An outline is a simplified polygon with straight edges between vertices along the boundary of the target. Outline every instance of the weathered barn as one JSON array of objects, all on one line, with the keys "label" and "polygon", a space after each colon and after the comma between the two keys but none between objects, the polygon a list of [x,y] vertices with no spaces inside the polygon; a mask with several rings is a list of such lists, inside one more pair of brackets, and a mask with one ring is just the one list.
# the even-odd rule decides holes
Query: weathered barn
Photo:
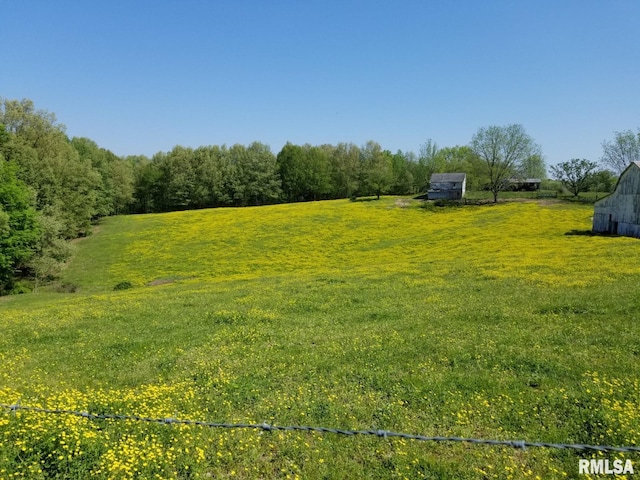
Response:
[{"label": "weathered barn", "polygon": [[640,162],[633,162],[621,175],[613,193],[594,203],[593,232],[608,233],[640,238]]},{"label": "weathered barn", "polygon": [[435,173],[431,175],[430,186],[428,193],[428,199],[431,200],[441,199],[452,200],[461,200],[465,194],[466,186],[466,173]]}]

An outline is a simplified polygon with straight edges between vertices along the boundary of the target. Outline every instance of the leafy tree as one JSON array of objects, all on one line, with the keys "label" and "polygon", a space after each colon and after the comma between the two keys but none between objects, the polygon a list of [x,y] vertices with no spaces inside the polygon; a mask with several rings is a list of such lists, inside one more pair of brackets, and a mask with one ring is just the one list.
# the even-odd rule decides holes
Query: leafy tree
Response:
[{"label": "leafy tree", "polygon": [[484,172],[484,164],[469,146],[455,146],[453,147],[447,147],[440,149],[436,155],[434,164],[438,166],[434,173],[467,173],[467,189],[479,189],[488,184],[488,180]]},{"label": "leafy tree", "polygon": [[442,167],[441,162],[442,158],[438,156],[439,149],[436,143],[429,139],[420,147],[417,163],[413,168],[414,184],[416,191],[426,191],[428,187],[432,173],[442,172]]},{"label": "leafy tree", "polygon": [[357,193],[360,164],[360,151],[359,147],[352,143],[338,143],[331,151],[329,155],[330,173],[330,182],[332,186],[332,196],[335,198],[352,198]]},{"label": "leafy tree", "polygon": [[34,206],[34,194],[17,176],[17,167],[14,163],[5,161],[0,154],[0,294],[11,289],[16,271],[23,270],[33,255],[34,251],[37,246],[40,233],[40,226]]},{"label": "leafy tree", "polygon": [[585,189],[590,191],[599,192],[612,192],[616,184],[617,178],[611,171],[606,169],[602,169],[595,172],[589,176],[585,184]]},{"label": "leafy tree", "polygon": [[36,192],[36,206],[39,211],[49,207],[63,215],[64,228],[61,234],[70,238],[87,233],[92,218],[100,214],[98,202],[98,192],[101,179],[99,174],[93,167],[89,159],[82,159],[64,134],[64,126],[57,122],[54,114],[36,110],[31,100],[20,101],[1,99],[0,104],[0,120],[5,126],[9,139],[1,145],[3,156],[19,165],[17,176]]},{"label": "leafy tree", "polygon": [[115,214],[128,213],[130,212],[134,199],[134,170],[132,164],[117,157],[110,165],[110,169],[111,181],[113,190],[112,195],[112,204],[111,213]]},{"label": "leafy tree", "polygon": [[207,147],[200,147],[195,150],[193,156],[195,175],[196,173],[196,185],[194,195],[195,206],[200,207],[214,207],[229,204],[230,200],[224,188],[224,180],[229,162],[229,153],[227,147],[212,146]]},{"label": "leafy tree", "polygon": [[161,182],[163,193],[163,201],[164,205],[163,210],[181,210],[193,207],[196,200],[196,173],[194,167],[194,153],[192,149],[179,146],[175,146],[170,152],[165,155],[155,157],[158,161],[158,167],[162,173]]},{"label": "leafy tree", "polygon": [[364,195],[374,194],[379,199],[382,194],[386,193],[391,184],[392,180],[391,157],[389,152],[383,152],[381,146],[377,143],[373,141],[369,141],[360,149],[360,179],[359,192]]},{"label": "leafy tree", "polygon": [[305,199],[305,194],[308,189],[307,183],[307,172],[305,167],[306,161],[306,153],[303,147],[288,142],[278,154],[276,159],[278,170],[281,180],[284,201],[299,201]]},{"label": "leafy tree", "polygon": [[47,207],[54,207],[51,211],[57,211],[65,226],[61,233],[68,239],[86,235],[90,232],[92,219],[101,215],[97,207],[97,191],[100,184],[100,175],[91,165],[89,161],[77,161],[69,150],[70,161],[61,166],[55,200],[41,210],[47,211]]},{"label": "leafy tree", "polygon": [[240,206],[253,205],[259,205],[277,202],[281,195],[281,184],[276,163],[276,159],[268,146],[258,142],[254,142],[247,147],[238,144],[231,147],[229,151],[230,155],[229,177],[230,196],[236,205]]},{"label": "leafy tree", "polygon": [[326,148],[308,145],[300,146],[287,143],[277,157],[278,172],[281,179],[284,199],[288,201],[300,201],[321,199],[330,196],[332,189],[330,174],[330,151]]},{"label": "leafy tree", "polygon": [[576,198],[581,191],[585,191],[587,186],[588,181],[593,172],[597,167],[597,163],[582,159],[571,159],[570,161],[560,163],[555,166],[550,166],[555,179],[559,180]]},{"label": "leafy tree", "polygon": [[390,194],[401,195],[405,195],[414,193],[414,178],[410,166],[413,160],[415,162],[415,155],[411,152],[403,153],[400,149],[397,153],[392,155],[389,151],[385,151],[386,155],[391,156],[391,161],[392,179],[390,189]]},{"label": "leafy tree", "polygon": [[160,211],[160,205],[157,203],[160,196],[159,189],[160,179],[162,174],[157,164],[146,157],[142,156],[138,157],[127,157],[127,160],[133,165],[134,181],[134,189],[133,193],[134,201],[134,211],[141,213],[147,213]]},{"label": "leafy tree", "polygon": [[603,150],[603,155],[600,160],[604,166],[610,168],[616,175],[620,175],[633,161],[640,161],[640,128],[637,135],[630,130],[619,132],[615,132],[615,139],[611,142],[605,140],[602,144]]},{"label": "leafy tree", "polygon": [[35,280],[35,292],[41,284],[52,280],[57,277],[64,267],[64,261],[69,258],[72,252],[72,246],[70,242],[64,240],[62,233],[65,224],[59,219],[63,216],[49,211],[39,216],[40,229],[40,233],[37,246],[34,250],[34,254],[27,264]]},{"label": "leafy tree", "polygon": [[488,179],[488,187],[493,195],[494,202],[497,202],[499,192],[506,188],[509,180],[523,164],[526,160],[535,155],[540,155],[540,148],[518,123],[502,127],[498,126],[481,127],[471,140],[471,147],[475,154],[484,162],[484,172]]},{"label": "leafy tree", "polygon": [[99,180],[95,189],[96,201],[95,209],[98,216],[105,216],[129,211],[133,200],[133,186],[134,180],[132,164],[124,161],[110,151],[99,147],[93,140],[75,137],[71,140],[71,144],[78,153],[81,160],[90,162],[92,167],[99,175]]},{"label": "leafy tree", "polygon": [[319,146],[315,146],[305,145],[306,154],[307,176],[308,177],[306,199],[309,200],[316,200],[328,198],[332,191],[330,173],[329,153],[326,148]]},{"label": "leafy tree", "polygon": [[519,166],[517,173],[520,177],[525,178],[533,178],[546,179],[546,169],[545,162],[541,154],[534,154],[523,160]]},{"label": "leafy tree", "polygon": [[111,171],[110,159],[107,155],[107,151],[99,148],[95,142],[87,138],[82,138],[74,137],[71,141],[71,145],[76,151],[80,159],[91,164],[92,168],[96,170],[99,174],[99,180],[96,185],[95,191],[96,203],[95,208],[97,216],[105,216],[110,215],[113,211],[113,185]]}]

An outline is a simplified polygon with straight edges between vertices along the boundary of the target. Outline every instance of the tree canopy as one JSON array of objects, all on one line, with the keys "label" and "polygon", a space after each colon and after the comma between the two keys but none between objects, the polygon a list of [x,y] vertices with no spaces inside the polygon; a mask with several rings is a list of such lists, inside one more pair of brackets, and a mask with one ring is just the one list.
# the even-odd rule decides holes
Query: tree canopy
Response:
[{"label": "tree canopy", "polygon": [[[31,100],[0,99],[0,252],[0,293],[10,289],[16,272],[42,281],[54,277],[71,251],[66,240],[89,234],[92,223],[104,216],[131,213],[146,213],[210,207],[260,205],[282,202],[306,201],[392,194],[407,195],[426,191],[432,173],[466,172],[468,189],[489,189],[495,200],[512,178],[545,178],[546,169],[541,150],[520,124],[479,128],[468,146],[439,147],[431,138],[421,146],[417,155],[409,151],[391,152],[372,140],[360,145],[345,143],[316,145],[287,143],[276,155],[263,143],[200,146],[196,148],[178,145],[169,151],[160,151],[149,157],[142,155],[120,157],[85,137],[68,138],[65,129],[53,113],[36,109]],[[602,160],[617,172],[640,156],[640,133],[617,132],[614,142],[603,142],[604,154]],[[611,184],[611,175],[604,171],[598,178],[589,176],[577,188]],[[552,170],[570,187],[569,174],[560,173],[563,164]],[[568,171],[577,172],[573,164]]]},{"label": "tree canopy", "polygon": [[603,154],[601,161],[604,166],[611,169],[615,174],[619,175],[633,162],[640,161],[640,128],[636,136],[631,130],[627,130],[620,132],[615,132],[615,136],[613,141],[606,141],[602,142]]},{"label": "tree canopy", "polygon": [[472,138],[471,147],[474,152],[484,163],[484,171],[488,179],[488,188],[493,194],[494,202],[497,202],[499,192],[506,188],[509,180],[517,174],[518,170],[523,168],[526,162],[534,156],[541,156],[541,149],[525,131],[523,126],[518,124],[513,124],[505,126],[492,126],[480,128]]},{"label": "tree canopy", "polygon": [[0,154],[0,294],[12,288],[15,272],[26,268],[27,263],[33,256],[39,240],[41,227],[35,208],[34,192],[17,177],[18,168],[14,163],[5,161]]},{"label": "tree canopy", "polygon": [[585,159],[572,159],[569,161],[560,163],[551,167],[555,179],[561,181],[566,188],[575,196],[577,197],[580,192],[587,191],[589,179],[598,166],[597,163],[589,161]]}]

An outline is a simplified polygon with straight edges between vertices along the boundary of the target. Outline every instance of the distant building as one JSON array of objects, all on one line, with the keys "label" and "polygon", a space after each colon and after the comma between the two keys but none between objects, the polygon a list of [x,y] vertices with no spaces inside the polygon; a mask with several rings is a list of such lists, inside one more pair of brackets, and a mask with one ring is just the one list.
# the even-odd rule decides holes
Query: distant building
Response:
[{"label": "distant building", "polygon": [[430,187],[427,193],[428,200],[444,199],[447,200],[461,200],[464,196],[466,188],[466,173],[433,173],[430,182]]},{"label": "distant building", "polygon": [[512,178],[508,180],[509,184],[509,189],[515,191],[536,191],[540,189],[541,184],[542,180],[539,178],[525,178],[527,179],[519,178]]},{"label": "distant building", "polygon": [[633,162],[622,173],[616,185],[614,192],[598,201],[594,205],[593,228],[594,232],[615,234],[640,238],[640,162]]}]

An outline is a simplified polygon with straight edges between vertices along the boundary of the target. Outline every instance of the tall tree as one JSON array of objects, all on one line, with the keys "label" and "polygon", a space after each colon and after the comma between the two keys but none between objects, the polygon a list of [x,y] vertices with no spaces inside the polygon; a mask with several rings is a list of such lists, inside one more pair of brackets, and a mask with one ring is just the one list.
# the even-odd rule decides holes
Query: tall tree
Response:
[{"label": "tall tree", "polygon": [[308,176],[308,183],[306,195],[306,199],[311,200],[327,199],[332,190],[331,185],[330,172],[329,153],[325,147],[317,146],[305,145],[306,155],[306,161]]},{"label": "tall tree", "polygon": [[64,227],[61,234],[69,238],[88,233],[91,219],[100,213],[97,202],[100,182],[100,175],[93,167],[90,160],[82,159],[66,137],[63,125],[58,123],[54,115],[45,111],[36,110],[32,101],[26,100],[21,101],[0,99],[0,123],[5,124],[9,139],[1,145],[3,156],[19,165],[17,176],[36,192],[36,207],[40,210],[48,209],[61,214]]},{"label": "tall tree", "polygon": [[277,202],[281,195],[281,184],[276,163],[276,159],[268,146],[259,142],[253,142],[247,147],[240,145],[234,145],[230,149],[229,185],[231,189],[231,197],[237,206],[259,205]]},{"label": "tall tree", "polygon": [[288,201],[299,201],[323,199],[328,197],[332,191],[331,185],[329,157],[331,152],[326,148],[308,145],[300,146],[287,143],[278,155],[276,159],[281,180],[284,199]]},{"label": "tall tree", "polygon": [[455,146],[453,147],[444,147],[437,152],[434,164],[437,168],[433,173],[467,173],[467,189],[473,190],[479,189],[488,184],[488,179],[484,171],[484,164],[469,146]]},{"label": "tall tree", "polygon": [[193,149],[180,146],[175,146],[168,154],[162,157],[162,161],[159,162],[159,167],[163,174],[162,181],[166,203],[165,210],[180,210],[190,208],[194,206],[196,193],[196,173],[194,167],[194,154]]},{"label": "tall tree", "polygon": [[520,165],[518,169],[517,174],[523,178],[533,178],[546,179],[546,167],[545,162],[541,154],[534,154],[523,160]]},{"label": "tall tree", "polygon": [[392,164],[389,152],[384,152],[378,143],[370,140],[360,149],[360,183],[359,190],[360,194],[367,195],[375,194],[379,200],[382,194],[386,193],[392,182]]},{"label": "tall tree", "polygon": [[597,163],[589,161],[585,159],[571,159],[570,161],[560,163],[555,166],[550,166],[555,179],[560,181],[576,198],[581,191],[586,191],[588,186],[589,179],[598,166]]},{"label": "tall tree", "polygon": [[12,162],[5,161],[0,153],[0,294],[10,290],[13,283],[15,270],[24,269],[37,247],[40,234],[40,226],[34,206],[34,192],[27,187],[17,176],[17,166]]},{"label": "tall tree", "polygon": [[390,194],[401,195],[406,195],[414,193],[414,178],[411,172],[411,164],[415,162],[415,155],[411,152],[403,152],[400,150],[393,155],[386,150],[386,154],[391,157],[391,163],[392,179],[390,189]]},{"label": "tall tree", "polygon": [[424,143],[420,147],[417,163],[413,168],[414,184],[417,191],[426,191],[428,187],[432,173],[441,172],[440,158],[438,155],[439,149],[436,143],[433,140],[429,139]]},{"label": "tall tree", "polygon": [[110,172],[112,188],[112,202],[111,213],[115,214],[130,213],[134,199],[134,169],[133,164],[117,157],[112,162],[110,166]]},{"label": "tall tree", "polygon": [[637,135],[630,130],[619,132],[615,132],[615,136],[614,140],[610,142],[605,140],[602,144],[603,150],[603,155],[600,160],[604,166],[610,168],[615,174],[619,175],[633,162],[640,161],[640,128]]},{"label": "tall tree", "polygon": [[610,170],[602,169],[591,174],[587,180],[585,187],[586,190],[597,192],[605,192],[607,193],[612,192],[616,184],[617,178]]},{"label": "tall tree", "polygon": [[102,149],[93,141],[87,138],[75,137],[71,139],[71,144],[78,154],[81,160],[90,163],[93,168],[99,173],[100,177],[95,190],[96,202],[96,211],[99,216],[105,216],[110,215],[113,211],[113,186],[110,159],[106,150]]},{"label": "tall tree", "polygon": [[352,143],[338,143],[332,150],[329,157],[330,169],[330,179],[333,189],[332,196],[335,198],[352,198],[356,193],[358,188],[358,184],[360,157],[360,150],[358,146]]},{"label": "tall tree", "polygon": [[162,173],[156,163],[144,156],[137,157],[127,157],[127,161],[133,165],[134,181],[134,190],[133,194],[134,200],[134,211],[138,213],[148,213],[160,211],[161,207],[157,203],[160,196],[158,192],[160,188],[160,180]]},{"label": "tall tree", "polygon": [[488,179],[488,186],[493,195],[493,201],[497,202],[499,192],[505,189],[508,184],[508,180],[514,175],[519,167],[531,156],[541,154],[540,148],[518,123],[505,126],[492,126],[480,128],[472,138],[471,147],[475,153],[484,162],[484,169]]},{"label": "tall tree", "polygon": [[82,161],[88,161],[100,177],[96,190],[96,212],[100,217],[129,211],[133,198],[133,165],[129,162],[125,162],[110,151],[100,147],[93,141],[87,138],[75,137],[71,140],[71,144],[77,152]]},{"label": "tall tree", "polygon": [[196,182],[194,196],[194,202],[197,207],[214,207],[228,204],[230,199],[225,191],[224,184],[224,179],[228,168],[229,160],[229,155],[228,150],[225,146],[221,147],[217,146],[210,146],[206,147],[200,147],[195,150],[193,155],[195,176]]},{"label": "tall tree", "polygon": [[276,160],[278,170],[281,180],[284,201],[292,202],[303,200],[307,189],[306,183],[306,170],[305,166],[306,160],[306,153],[303,147],[287,142],[278,154]]}]

